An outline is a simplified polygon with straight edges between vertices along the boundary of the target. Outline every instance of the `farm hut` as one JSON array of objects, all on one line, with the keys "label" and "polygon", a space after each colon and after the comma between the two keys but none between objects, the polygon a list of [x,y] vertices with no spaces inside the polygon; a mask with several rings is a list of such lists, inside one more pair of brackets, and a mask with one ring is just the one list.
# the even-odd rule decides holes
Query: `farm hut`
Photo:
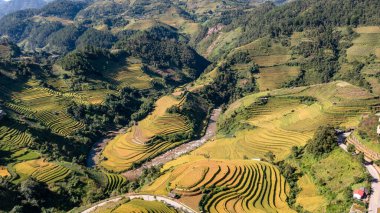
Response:
[{"label": "farm hut", "polygon": [[169,197],[173,199],[178,199],[180,196],[177,194],[173,192],[171,192],[168,194],[168,198]]},{"label": "farm hut", "polygon": [[362,188],[354,190],[353,194],[353,198],[360,200],[364,198],[366,194],[364,187],[362,187]]}]

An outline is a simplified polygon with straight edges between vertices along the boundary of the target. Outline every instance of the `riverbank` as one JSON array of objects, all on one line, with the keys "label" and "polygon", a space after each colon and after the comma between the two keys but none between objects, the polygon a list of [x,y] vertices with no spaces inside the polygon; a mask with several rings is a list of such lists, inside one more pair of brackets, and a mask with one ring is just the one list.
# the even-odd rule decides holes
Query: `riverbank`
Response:
[{"label": "riverbank", "polygon": [[86,167],[91,168],[95,168],[98,163],[100,159],[100,155],[103,150],[109,141],[111,140],[119,134],[123,134],[126,132],[126,128],[124,127],[117,131],[109,131],[106,136],[101,139],[94,144],[88,154],[86,160]]},{"label": "riverbank", "polygon": [[205,143],[209,140],[216,135],[217,127],[216,123],[221,113],[221,109],[214,109],[211,114],[207,128],[205,134],[199,139],[185,143],[154,158],[148,161],[143,164],[139,168],[135,169],[122,173],[128,179],[135,179],[140,176],[144,168],[149,168],[163,164],[175,159],[184,154],[191,152]]}]

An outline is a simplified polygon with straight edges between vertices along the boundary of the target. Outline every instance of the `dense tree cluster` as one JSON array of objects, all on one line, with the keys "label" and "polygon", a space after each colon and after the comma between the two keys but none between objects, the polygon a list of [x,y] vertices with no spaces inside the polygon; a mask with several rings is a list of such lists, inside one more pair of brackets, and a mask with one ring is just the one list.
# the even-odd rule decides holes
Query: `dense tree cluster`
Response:
[{"label": "dense tree cluster", "polygon": [[176,113],[180,113],[186,117],[188,121],[188,125],[190,125],[192,130],[191,137],[199,137],[198,133],[200,133],[205,126],[203,122],[209,113],[210,109],[210,105],[208,101],[200,96],[198,94],[190,92],[186,94],[186,97],[182,106]]},{"label": "dense tree cluster", "polygon": [[60,30],[64,27],[62,23],[58,22],[50,22],[46,23],[36,23],[30,31],[28,36],[30,40],[29,45],[31,45],[30,49],[39,48],[43,48],[47,43],[49,36],[55,32],[59,31]]},{"label": "dense tree cluster", "polygon": [[73,19],[79,11],[83,9],[87,4],[83,1],[60,0],[59,0],[58,1],[54,1],[50,3],[41,9],[40,9],[39,13],[43,16],[54,16],[69,19]]},{"label": "dense tree cluster", "polygon": [[108,50],[104,49],[90,47],[80,51],[74,51],[68,54],[63,58],[59,62],[63,69],[72,72],[72,74],[77,76],[80,75],[87,76],[97,74],[101,74],[103,70],[102,66],[96,66],[102,63],[106,63],[110,61],[115,60],[116,57],[109,52]]},{"label": "dense tree cluster", "polygon": [[84,49],[89,46],[94,47],[107,49],[111,48],[116,39],[110,32],[106,31],[101,31],[91,28],[87,30],[77,39],[76,43],[76,47],[79,49]]},{"label": "dense tree cluster", "polygon": [[47,42],[49,45],[50,52],[62,54],[75,49],[75,44],[77,39],[81,36],[85,29],[82,27],[77,27],[73,25],[69,25],[51,34],[47,40]]},{"label": "dense tree cluster", "polygon": [[[175,75],[171,77],[174,80],[179,78],[181,82],[185,82],[189,80],[194,79],[199,76],[202,71],[209,65],[209,62],[188,45],[183,42],[181,42],[178,33],[170,29],[162,27],[155,27],[146,32],[142,32],[124,40],[119,41],[116,46],[125,50],[129,55],[141,58],[146,63],[152,65],[157,69],[163,69],[166,76],[167,75]],[[176,72],[173,74],[164,71],[168,69],[181,70],[183,72]]]},{"label": "dense tree cluster", "polygon": [[380,8],[380,2],[376,0],[320,0],[307,0],[303,1],[294,1],[279,7],[272,3],[263,4],[252,11],[242,13],[239,10],[240,15],[232,20],[233,27],[244,26],[244,32],[240,42],[245,43],[266,35],[270,35],[274,36],[285,35],[289,36],[293,32],[321,26],[340,26],[349,25],[354,26],[371,24],[376,25],[380,23],[379,12],[376,8]]},{"label": "dense tree cluster", "polygon": [[[101,105],[82,105],[74,104],[70,106],[66,111],[75,118],[85,123],[87,127],[83,132],[85,134],[91,136],[98,134],[100,130],[106,130],[112,127],[119,126],[123,126],[127,124],[131,121],[131,117],[133,113],[138,112],[145,115],[150,111],[152,106],[148,104],[143,105],[144,101],[143,98],[147,97],[148,93],[143,91],[125,88],[120,91],[120,94],[116,95],[111,94],[107,96],[103,104]],[[152,101],[144,100],[149,103]],[[155,97],[151,94],[153,99]],[[145,113],[142,113],[143,110]]]},{"label": "dense tree cluster", "polygon": [[313,139],[309,140],[309,141],[306,147],[306,151],[316,157],[320,157],[332,151],[337,147],[337,143],[338,139],[336,133],[335,128],[331,126],[322,126],[320,127],[319,127],[314,135]]},{"label": "dense tree cluster", "polygon": [[[209,100],[216,106],[228,103],[233,101],[255,91],[257,91],[255,79],[253,75],[257,71],[258,67],[253,64],[251,69],[249,69],[247,73],[239,72],[232,70],[231,65],[233,65],[233,62],[226,62],[217,68],[218,72],[216,77],[212,83],[203,87],[202,91],[200,92],[205,99]],[[239,83],[244,82],[246,83]]]},{"label": "dense tree cluster", "polygon": [[22,181],[20,185],[16,185],[7,179],[0,177],[0,198],[3,202],[0,202],[0,209],[9,212],[40,212],[42,208],[49,212],[67,211],[82,202],[82,199],[88,199],[86,196],[82,197],[84,183],[79,180],[78,176],[73,175],[67,179],[65,183],[54,184],[55,189],[53,191],[49,189],[48,185],[30,178]]}]

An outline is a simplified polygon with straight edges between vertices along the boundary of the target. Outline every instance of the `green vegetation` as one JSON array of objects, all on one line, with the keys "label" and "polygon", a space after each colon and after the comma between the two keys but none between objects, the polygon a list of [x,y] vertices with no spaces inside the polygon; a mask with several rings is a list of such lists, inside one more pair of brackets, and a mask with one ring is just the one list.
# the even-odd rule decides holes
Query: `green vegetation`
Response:
[{"label": "green vegetation", "polygon": [[329,204],[327,205],[326,210],[334,212],[339,211],[345,211],[350,208],[353,202],[352,195],[352,190],[362,187],[370,187],[371,176],[367,173],[358,160],[343,151],[339,149],[336,149],[330,153],[325,155],[319,160],[314,159],[311,155],[305,154],[303,156],[300,160],[301,164],[301,171],[306,174],[311,175],[320,193],[327,199]]},{"label": "green vegetation", "polygon": [[338,137],[336,136],[336,132],[334,127],[328,126],[322,126],[317,129],[317,130],[312,140],[309,141],[306,147],[306,151],[316,157],[319,157],[329,153],[337,146]]}]

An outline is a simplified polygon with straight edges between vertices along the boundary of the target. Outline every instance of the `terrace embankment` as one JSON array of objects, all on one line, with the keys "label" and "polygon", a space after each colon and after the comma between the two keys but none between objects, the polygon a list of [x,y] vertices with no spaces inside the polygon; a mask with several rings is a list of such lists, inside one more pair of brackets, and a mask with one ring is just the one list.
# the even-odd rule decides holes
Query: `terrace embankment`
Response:
[{"label": "terrace embankment", "polygon": [[[181,145],[158,156],[145,163],[140,167],[123,173],[123,175],[130,179],[134,179],[141,175],[144,168],[148,168],[162,164],[174,159],[197,148],[206,142],[213,137],[216,133],[217,128],[216,126],[216,122],[221,113],[221,109],[214,109],[211,116],[204,136],[197,140],[191,141],[187,143]],[[121,130],[117,132],[111,133],[106,137],[100,140],[96,143],[94,145],[90,151],[87,157],[87,167],[93,168],[98,162],[99,156],[106,145],[110,140],[111,137],[121,133],[125,131],[125,129],[121,129]]]},{"label": "terrace embankment", "polygon": [[86,166],[89,168],[94,168],[98,162],[99,161],[99,157],[101,153],[105,147],[108,142],[117,135],[120,134],[125,133],[126,129],[124,128],[123,128],[118,131],[115,132],[111,131],[106,136],[102,138],[93,145],[91,149],[87,155]]},{"label": "terrace embankment", "polygon": [[136,178],[142,174],[143,169],[148,168],[169,162],[170,161],[197,148],[206,142],[214,136],[215,136],[217,128],[216,123],[221,113],[221,109],[214,109],[212,113],[204,136],[197,140],[194,140],[179,146],[160,155],[145,163],[140,167],[136,169],[130,170],[122,174],[129,179],[133,179]]}]

